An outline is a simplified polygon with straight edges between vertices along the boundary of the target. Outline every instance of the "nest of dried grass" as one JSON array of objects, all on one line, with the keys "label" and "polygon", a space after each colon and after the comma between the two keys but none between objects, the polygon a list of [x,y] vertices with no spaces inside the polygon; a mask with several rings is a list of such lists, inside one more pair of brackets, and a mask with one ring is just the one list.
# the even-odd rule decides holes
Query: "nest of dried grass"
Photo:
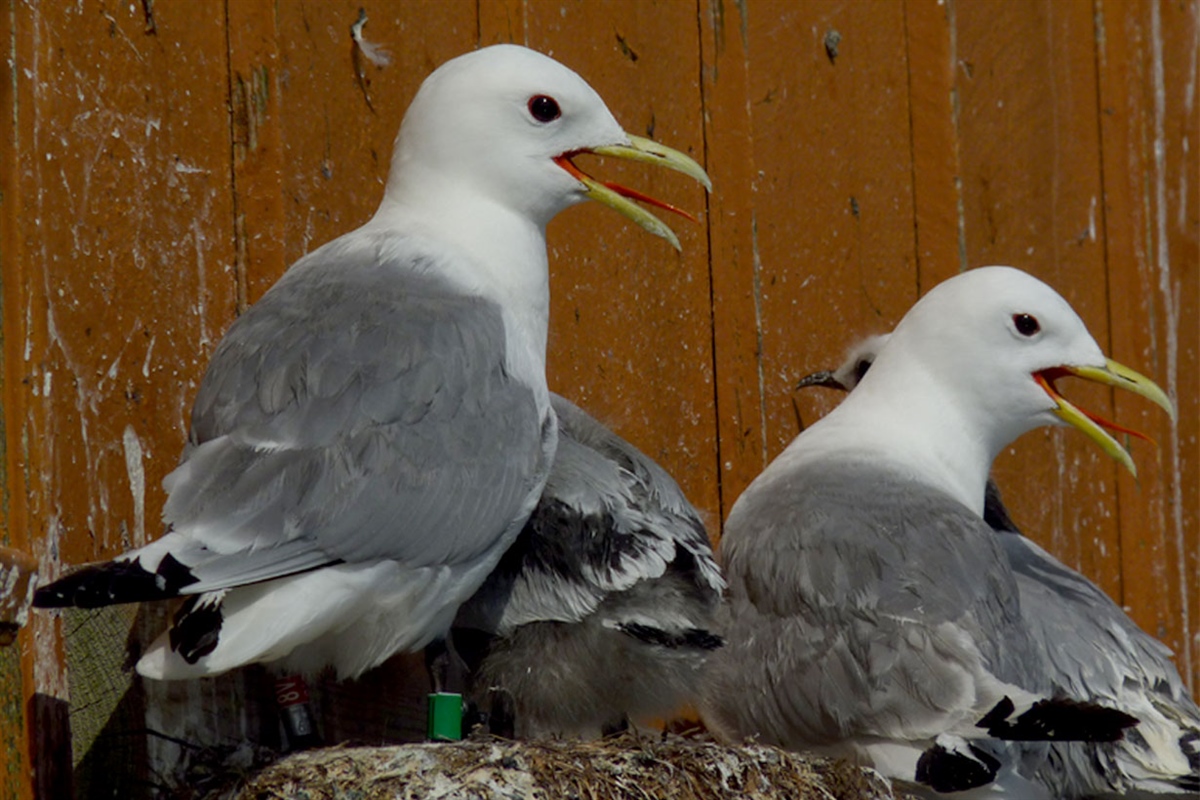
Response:
[{"label": "nest of dried grass", "polygon": [[516,742],[485,737],[460,742],[379,747],[337,747],[291,755],[261,771],[224,796],[241,800],[431,800],[442,798],[469,798],[476,800],[752,800],[764,799],[880,800],[901,798],[879,774],[844,762],[807,756],[756,745],[733,747],[671,735],[660,738],[627,734],[592,742],[562,741]]}]

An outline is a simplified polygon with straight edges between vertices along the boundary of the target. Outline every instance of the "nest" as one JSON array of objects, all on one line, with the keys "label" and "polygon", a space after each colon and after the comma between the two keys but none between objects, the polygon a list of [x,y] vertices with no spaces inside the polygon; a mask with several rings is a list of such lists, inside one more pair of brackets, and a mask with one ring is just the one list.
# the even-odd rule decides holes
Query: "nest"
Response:
[{"label": "nest", "polygon": [[660,740],[631,734],[588,742],[549,740],[523,743],[480,736],[463,742],[376,747],[339,747],[296,753],[269,766],[220,796],[244,800],[434,800],[441,798],[489,800],[775,800],[900,800],[887,781],[876,772],[841,761],[806,756],[756,744],[732,748],[669,734]]}]

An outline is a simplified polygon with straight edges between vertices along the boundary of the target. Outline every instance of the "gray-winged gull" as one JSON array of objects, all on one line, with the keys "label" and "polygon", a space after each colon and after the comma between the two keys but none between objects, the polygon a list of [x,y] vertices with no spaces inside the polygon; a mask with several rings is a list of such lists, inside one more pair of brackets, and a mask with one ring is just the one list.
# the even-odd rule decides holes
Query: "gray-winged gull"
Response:
[{"label": "gray-winged gull", "polygon": [[551,734],[593,735],[619,727],[627,720],[668,714],[696,698],[702,664],[722,640],[711,630],[724,586],[701,518],[676,483],[661,467],[574,404],[552,393],[551,402],[559,422],[559,444],[545,491],[521,534],[474,597],[461,607],[454,629],[455,647],[475,667],[474,698],[491,716],[492,732],[527,737]]},{"label": "gray-winged gull", "polygon": [[626,198],[642,195],[583,175],[569,160],[580,152],[658,163],[708,183],[701,168],[685,155],[623,132],[599,96],[578,75],[547,57],[518,46],[499,44],[450,60],[425,79],[401,125],[382,202],[369,222],[302,258],[234,324],[215,351],[194,403],[190,436],[179,466],[166,478],[165,536],[114,561],[84,569],[38,591],[38,606],[91,606],[187,595],[170,631],[154,642],[136,666],[141,675],[163,679],[211,675],[251,662],[273,662],[290,671],[311,674],[330,664],[341,677],[356,676],[399,651],[414,651],[447,633],[458,606],[475,591],[517,535],[542,492],[558,437],[544,374],[549,298],[545,226],[560,210],[589,198],[598,200],[679,246],[669,228]]},{"label": "gray-winged gull", "polygon": [[[1116,707],[1137,717],[1140,725],[1115,743],[1052,743],[1046,764],[1035,777],[1059,798],[1144,795],[1157,796],[1200,793],[1200,711],[1182,680],[1166,646],[1140,628],[1112,599],[1083,575],[1066,566],[1020,532],[1003,503],[995,481],[987,481],[983,518],[993,530],[1001,534],[1000,543],[1014,573],[1024,621],[1044,657],[1043,664],[1055,692]],[[855,345],[838,369],[814,373],[801,380],[800,386],[821,385],[850,392],[861,380],[886,340],[886,335],[870,337]]]},{"label": "gray-winged gull", "polygon": [[857,388],[835,410],[800,434],[735,503],[719,548],[729,586],[727,645],[709,658],[703,712],[709,727],[727,741],[753,737],[782,746],[850,757],[928,791],[1008,792],[1026,798],[1051,796],[1030,777],[1048,756],[1048,745],[1009,740],[1068,738],[1116,739],[1133,720],[1117,711],[1060,698],[1042,703],[1054,691],[1037,642],[1022,616],[1017,581],[998,536],[981,519],[988,474],[994,455],[1022,433],[1043,425],[1071,423],[1132,469],[1128,454],[1093,418],[1064,399],[1053,384],[1064,373],[1131,390],[1171,410],[1169,400],[1151,381],[1105,357],[1069,304],[1045,284],[1013,268],[993,267],[968,271],[934,288],[904,317]]}]

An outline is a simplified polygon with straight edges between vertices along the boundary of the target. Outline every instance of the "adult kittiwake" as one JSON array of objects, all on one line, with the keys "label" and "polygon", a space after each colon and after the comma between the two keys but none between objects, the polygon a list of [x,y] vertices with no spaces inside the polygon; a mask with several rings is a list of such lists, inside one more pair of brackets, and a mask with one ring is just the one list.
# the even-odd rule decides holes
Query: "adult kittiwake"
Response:
[{"label": "adult kittiwake", "polygon": [[589,198],[605,203],[678,246],[668,227],[629,200],[641,194],[587,177],[570,160],[578,153],[592,153],[659,164],[709,183],[702,169],[685,155],[624,132],[594,90],[578,75],[544,55],[516,46],[499,44],[450,60],[427,77],[402,120],[381,205],[368,223],[303,257],[233,325],[216,349],[195,400],[189,439],[179,466],[165,479],[164,537],[107,563],[82,569],[38,591],[37,606],[87,606],[187,596],[170,630],[154,642],[136,665],[142,675],[163,679],[212,675],[250,662],[273,662],[290,671],[309,675],[331,665],[341,678],[356,676],[399,651],[414,651],[446,634],[459,605],[473,594],[520,531],[542,493],[558,438],[544,373],[549,299],[545,226],[560,210]]},{"label": "adult kittiwake", "polygon": [[551,402],[559,423],[559,443],[545,491],[522,532],[475,596],[461,607],[454,629],[455,646],[474,668],[473,700],[489,713],[493,732],[526,737],[555,734],[593,736],[622,726],[630,719],[667,715],[696,700],[702,664],[723,641],[712,629],[724,586],[701,518],[674,480],[661,467],[574,404],[552,393]]},{"label": "adult kittiwake", "polygon": [[998,536],[981,518],[990,463],[1014,438],[1039,426],[1065,423],[1077,427],[1132,470],[1131,456],[1102,428],[1109,423],[1072,405],[1057,391],[1056,380],[1067,374],[1137,392],[1171,411],[1170,401],[1152,381],[1105,357],[1069,304],[1044,283],[1012,267],[989,267],[962,273],[931,290],[900,322],[857,387],[835,410],[800,434],[733,505],[719,549],[730,591],[726,645],[708,660],[703,714],[711,729],[725,740],[747,739],[853,758],[929,793],[1002,793],[1027,798],[1052,797],[1033,777],[1049,755],[1046,739],[1116,740],[1137,720],[1119,711],[1055,694],[1036,638],[1023,617],[1016,578]]},{"label": "adult kittiwake", "polygon": [[[1083,575],[1065,565],[1020,532],[1003,503],[996,482],[988,480],[982,518],[997,533],[1016,580],[1023,619],[1044,657],[1043,664],[1055,692],[1117,708],[1139,718],[1139,725],[1118,741],[1102,743],[1053,743],[1045,766],[1036,772],[1036,778],[1058,798],[1195,796],[1200,793],[1200,710],[1190,696],[1166,646],[1140,628],[1112,599]],[[838,369],[814,373],[802,379],[799,386],[819,385],[850,392],[861,379],[886,341],[886,334],[867,338],[853,347]]]}]

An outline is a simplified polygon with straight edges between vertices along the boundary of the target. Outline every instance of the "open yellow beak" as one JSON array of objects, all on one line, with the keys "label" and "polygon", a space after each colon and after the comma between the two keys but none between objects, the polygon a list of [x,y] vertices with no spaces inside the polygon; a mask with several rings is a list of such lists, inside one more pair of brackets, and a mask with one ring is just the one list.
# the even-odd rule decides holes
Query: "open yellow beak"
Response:
[{"label": "open yellow beak", "polygon": [[685,174],[700,182],[707,190],[711,190],[711,181],[701,166],[687,155],[673,149],[644,138],[627,134],[631,144],[603,146],[565,154],[556,158],[556,163],[584,185],[588,197],[616,210],[649,232],[665,239],[677,250],[682,250],[677,237],[665,223],[632,201],[638,200],[696,221],[692,215],[672,205],[614,183],[602,183],[585,174],[571,161],[571,157],[582,152],[659,165]]},{"label": "open yellow beak", "polygon": [[1117,424],[1073,405],[1059,394],[1054,385],[1056,379],[1068,374],[1102,384],[1128,390],[1150,400],[1162,408],[1174,419],[1175,415],[1174,407],[1165,392],[1149,378],[1109,358],[1104,367],[1091,367],[1065,366],[1034,373],[1033,377],[1055,402],[1058,407],[1053,412],[1065,421],[1083,432],[1094,441],[1110,456],[1126,467],[1133,475],[1137,475],[1136,467],[1127,450],[1104,429],[1110,430],[1134,436],[1149,441],[1153,441],[1144,434]]}]

